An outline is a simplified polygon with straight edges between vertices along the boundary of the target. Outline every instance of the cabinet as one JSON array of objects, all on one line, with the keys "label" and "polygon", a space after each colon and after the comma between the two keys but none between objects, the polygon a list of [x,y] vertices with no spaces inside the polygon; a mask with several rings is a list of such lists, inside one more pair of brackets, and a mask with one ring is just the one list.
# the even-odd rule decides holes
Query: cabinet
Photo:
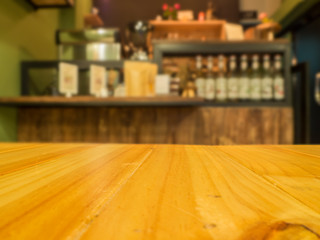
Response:
[{"label": "cabinet", "polygon": [[[23,61],[21,64],[21,95],[28,96],[57,95],[58,79],[58,68],[60,61]],[[123,67],[123,60],[115,61],[95,61],[75,60],[73,61],[61,61],[63,62],[73,64],[78,66],[79,72],[79,95],[89,95],[88,88],[89,90],[89,69],[91,64],[93,64],[105,67],[107,69],[116,69],[120,73]]]},{"label": "cabinet", "polygon": [[187,58],[194,59],[196,55],[200,54],[204,56],[211,55],[217,55],[222,54],[227,55],[236,54],[238,57],[242,54],[269,54],[274,55],[279,53],[282,57],[283,73],[285,81],[284,85],[285,93],[285,99],[282,101],[261,101],[257,102],[249,101],[244,101],[235,103],[229,102],[222,103],[214,102],[204,102],[204,105],[209,106],[264,106],[292,107],[292,86],[290,72],[290,43],[285,40],[277,40],[275,41],[207,41],[203,42],[189,41],[153,41],[154,49],[154,60],[158,65],[160,72],[163,72],[163,62],[165,58]]}]

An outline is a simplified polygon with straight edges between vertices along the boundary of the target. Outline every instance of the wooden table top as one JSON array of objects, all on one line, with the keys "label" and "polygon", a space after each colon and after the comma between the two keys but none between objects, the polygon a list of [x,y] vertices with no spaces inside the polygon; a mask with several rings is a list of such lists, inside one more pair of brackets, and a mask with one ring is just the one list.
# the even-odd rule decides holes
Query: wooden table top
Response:
[{"label": "wooden table top", "polygon": [[237,239],[255,240],[264,239],[319,239],[320,229],[320,146],[202,146],[156,145],[77,144],[0,144],[0,239],[122,239],[126,240],[137,239],[193,239]]}]

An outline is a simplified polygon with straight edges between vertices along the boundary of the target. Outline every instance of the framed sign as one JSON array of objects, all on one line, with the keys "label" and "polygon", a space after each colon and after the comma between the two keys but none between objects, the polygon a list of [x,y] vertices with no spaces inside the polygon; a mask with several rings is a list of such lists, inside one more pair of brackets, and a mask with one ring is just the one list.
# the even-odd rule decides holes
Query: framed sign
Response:
[{"label": "framed sign", "polygon": [[170,75],[168,74],[159,74],[156,76],[155,83],[155,91],[156,95],[168,95],[170,92]]},{"label": "framed sign", "polygon": [[90,94],[94,95],[98,97],[104,97],[107,95],[106,82],[106,71],[105,67],[93,65],[90,65]]},{"label": "framed sign", "polygon": [[76,65],[64,63],[60,63],[59,66],[59,92],[66,95],[68,97],[70,97],[78,93],[78,66]]}]

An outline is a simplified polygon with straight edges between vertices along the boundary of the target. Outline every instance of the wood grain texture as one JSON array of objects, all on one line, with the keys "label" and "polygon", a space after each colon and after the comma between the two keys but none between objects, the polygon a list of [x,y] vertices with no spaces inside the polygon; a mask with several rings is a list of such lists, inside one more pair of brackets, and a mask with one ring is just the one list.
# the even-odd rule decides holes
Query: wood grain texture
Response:
[{"label": "wood grain texture", "polygon": [[66,107],[62,108],[19,108],[18,127],[18,140],[22,142],[91,142],[104,143],[155,143],[224,145],[243,144],[293,144],[293,117],[291,108],[263,107],[259,108],[241,107],[203,107],[199,108],[191,107],[172,108],[168,107],[128,107],[70,108]]},{"label": "wood grain texture", "polygon": [[[151,34],[151,39],[157,39],[155,40],[163,39],[186,40],[192,41],[197,40],[226,40],[226,28],[225,30],[226,21],[222,20],[200,21],[194,20],[196,21],[175,21],[171,20],[165,21],[157,21],[148,21],[153,26],[153,30]],[[175,36],[169,36],[173,34]]]},{"label": "wood grain texture", "polygon": [[70,98],[63,96],[22,96],[18,97],[0,97],[0,104],[28,104],[26,103],[33,104],[46,104],[50,103],[55,104],[63,104],[67,105],[76,103],[77,104],[95,104],[93,103],[101,104],[106,103],[104,104],[120,103],[124,104],[132,102],[141,103],[148,102],[152,102],[173,103],[188,102],[192,103],[197,102],[195,103],[200,103],[204,102],[204,98],[184,98],[177,96],[163,96],[141,97],[99,97],[99,98],[91,96],[74,96]]},{"label": "wood grain texture", "polygon": [[126,239],[176,239],[277,240],[283,239],[298,240],[307,240],[319,239],[320,227],[320,178],[320,146],[291,146],[287,145],[275,146],[203,146],[181,145],[128,145],[106,144],[0,144],[0,239]]}]

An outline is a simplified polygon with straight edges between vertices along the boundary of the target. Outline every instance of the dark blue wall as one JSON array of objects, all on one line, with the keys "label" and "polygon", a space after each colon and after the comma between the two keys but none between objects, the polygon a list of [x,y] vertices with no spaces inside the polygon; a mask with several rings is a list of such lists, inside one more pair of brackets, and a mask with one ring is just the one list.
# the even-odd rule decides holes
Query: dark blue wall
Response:
[{"label": "dark blue wall", "polygon": [[310,128],[310,137],[311,143],[320,143],[320,106],[316,104],[314,97],[315,75],[318,72],[320,72],[320,19],[317,19],[316,21],[308,25],[295,33],[295,43],[296,55],[299,62],[309,62],[309,73],[310,79],[308,79],[308,83],[310,95],[309,97],[310,103],[310,122],[309,120]]}]

